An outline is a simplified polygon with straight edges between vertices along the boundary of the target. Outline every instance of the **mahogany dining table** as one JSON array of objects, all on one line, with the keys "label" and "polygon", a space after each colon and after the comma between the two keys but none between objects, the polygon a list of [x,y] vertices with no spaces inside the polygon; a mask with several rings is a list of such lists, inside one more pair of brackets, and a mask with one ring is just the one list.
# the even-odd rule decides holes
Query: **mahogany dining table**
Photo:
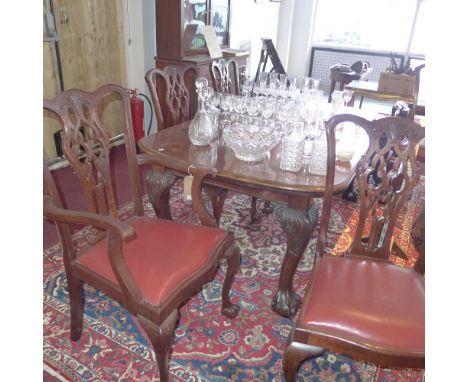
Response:
[{"label": "mahogany dining table", "polygon": [[[297,173],[280,170],[281,144],[274,148],[265,159],[257,163],[251,163],[239,160],[234,155],[233,151],[224,144],[218,141],[210,146],[202,147],[192,145],[188,136],[190,120],[145,137],[138,142],[142,152],[151,156],[156,163],[149,172],[146,180],[148,195],[158,217],[170,219],[169,198],[170,189],[177,179],[189,175],[189,167],[195,164],[216,170],[216,176],[205,180],[204,189],[212,201],[214,213],[220,214],[225,196],[228,190],[264,199],[275,204],[274,212],[287,236],[287,248],[280,272],[278,289],[272,300],[272,309],[281,316],[291,318],[295,315],[300,305],[300,297],[293,289],[292,281],[296,269],[309,242],[312,233],[318,222],[318,210],[313,199],[323,197],[325,189],[325,177],[309,173],[306,167]],[[368,143],[362,142],[350,162],[337,162],[334,189],[335,194],[344,193],[354,178],[356,165],[361,155],[367,148]]]}]

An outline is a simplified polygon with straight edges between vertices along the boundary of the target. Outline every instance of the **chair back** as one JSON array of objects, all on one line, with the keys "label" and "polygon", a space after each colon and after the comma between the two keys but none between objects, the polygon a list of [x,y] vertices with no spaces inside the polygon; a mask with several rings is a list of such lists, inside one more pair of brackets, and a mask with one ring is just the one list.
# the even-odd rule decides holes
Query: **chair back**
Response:
[{"label": "chair back", "polygon": [[167,66],[162,70],[157,68],[153,68],[148,71],[145,77],[146,82],[149,89],[157,121],[158,131],[189,120],[193,117],[194,111],[191,107],[191,98],[190,94],[194,94],[195,87],[194,82],[198,72],[195,66],[189,66],[181,68],[174,66]]},{"label": "chair back", "polygon": [[[75,89],[64,91],[51,100],[44,99],[43,108],[51,112],[59,121],[63,129],[62,147],[64,155],[78,178],[81,186],[90,212],[118,217],[115,195],[110,172],[109,156],[111,147],[109,140],[110,136],[104,126],[102,117],[103,109],[108,102],[116,100],[120,102],[123,110],[123,132],[129,169],[130,183],[133,195],[133,206],[135,215],[143,216],[142,192],[139,172],[137,166],[135,139],[133,133],[130,106],[130,96],[128,90],[117,85],[108,84],[103,86],[92,92],[88,92]],[[58,207],[62,205],[58,192],[45,160],[44,165],[44,190]]]},{"label": "chair back", "polygon": [[213,85],[214,90],[218,92],[225,93],[231,93],[236,95],[240,95],[240,89],[239,70],[237,62],[233,59],[227,60],[221,59],[218,61],[213,61],[210,66],[210,73]]},{"label": "chair back", "polygon": [[409,117],[413,120],[416,114],[416,110],[419,96],[421,79],[421,70],[425,68],[425,64],[421,64],[414,69],[414,74],[416,77],[414,92],[414,98]]},{"label": "chair back", "polygon": [[355,186],[359,194],[359,217],[353,242],[348,252],[354,255],[360,255],[377,259],[389,259],[392,242],[392,235],[399,212],[419,180],[420,174],[416,159],[416,147],[424,136],[424,128],[410,120],[398,117],[389,117],[371,121],[355,115],[343,114],[332,117],[326,124],[327,142],[328,147],[326,184],[319,236],[317,246],[317,254],[322,257],[325,252],[325,244],[331,210],[336,160],[335,134],[337,126],[343,123],[351,122],[363,128],[369,138],[369,145],[367,150],[358,162],[355,179]]}]

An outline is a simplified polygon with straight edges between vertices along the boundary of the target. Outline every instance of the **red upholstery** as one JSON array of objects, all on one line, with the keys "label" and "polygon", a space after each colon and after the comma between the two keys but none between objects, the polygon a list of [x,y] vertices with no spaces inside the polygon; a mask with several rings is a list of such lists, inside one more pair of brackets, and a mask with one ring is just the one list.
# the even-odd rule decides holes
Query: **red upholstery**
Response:
[{"label": "red upholstery", "polygon": [[[225,231],[215,228],[183,224],[161,219],[140,218],[129,223],[135,228],[137,238],[123,245],[123,252],[125,260],[130,272],[135,279],[145,299],[157,305],[166,299],[171,292],[205,263],[227,234]],[[92,269],[117,284],[117,280],[111,268],[107,252],[107,240],[102,240],[83,255],[79,257],[78,262]]]},{"label": "red upholstery", "polygon": [[424,351],[424,298],[425,294],[423,277],[415,272],[384,262],[375,262],[352,257],[344,258],[335,256],[325,255],[320,262],[311,291],[304,302],[304,322],[309,330],[349,339],[359,343],[382,349],[417,351]]}]

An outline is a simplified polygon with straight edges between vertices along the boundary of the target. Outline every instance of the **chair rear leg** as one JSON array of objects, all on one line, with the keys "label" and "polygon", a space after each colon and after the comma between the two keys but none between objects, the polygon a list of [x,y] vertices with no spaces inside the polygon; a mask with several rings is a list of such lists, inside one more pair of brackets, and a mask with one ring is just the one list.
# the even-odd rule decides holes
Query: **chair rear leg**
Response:
[{"label": "chair rear leg", "polygon": [[174,340],[174,332],[179,316],[179,310],[175,309],[160,326],[145,317],[140,315],[137,316],[139,321],[149,338],[155,351],[159,372],[160,382],[169,382],[169,368],[171,348]]},{"label": "chair rear leg", "polygon": [[233,245],[228,251],[226,255],[227,263],[228,264],[225,278],[222,291],[222,314],[229,318],[235,318],[241,308],[237,305],[232,303],[229,296],[230,292],[234,279],[234,278],[238,271],[240,264],[240,253],[238,248]]},{"label": "chair rear leg", "polygon": [[252,197],[251,202],[251,206],[250,217],[251,223],[254,223],[261,220],[261,215],[257,210],[257,199],[256,197]]},{"label": "chair rear leg", "polygon": [[82,334],[83,326],[84,303],[83,296],[83,286],[82,281],[78,278],[74,276],[70,275],[67,279],[69,295],[70,303],[70,313],[71,317],[70,326],[70,334],[71,340],[75,341],[79,340]]},{"label": "chair rear leg", "polygon": [[296,382],[298,370],[303,361],[307,359],[312,357],[317,356],[323,353],[323,348],[313,347],[315,346],[307,345],[292,341],[286,349],[284,353],[283,360],[283,371],[285,378],[286,382]]}]

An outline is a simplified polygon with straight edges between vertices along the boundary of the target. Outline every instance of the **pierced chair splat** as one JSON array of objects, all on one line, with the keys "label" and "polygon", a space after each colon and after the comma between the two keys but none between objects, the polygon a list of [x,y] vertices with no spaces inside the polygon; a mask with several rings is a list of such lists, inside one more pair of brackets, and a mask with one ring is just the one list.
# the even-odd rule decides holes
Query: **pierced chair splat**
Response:
[{"label": "pierced chair splat", "polygon": [[[296,381],[297,370],[304,360],[321,354],[326,349],[387,367],[404,367],[423,368],[425,360],[424,339],[424,303],[425,299],[423,269],[424,250],[419,256],[413,269],[397,266],[390,262],[392,235],[398,215],[411,192],[418,183],[420,175],[415,156],[417,143],[424,137],[424,129],[412,121],[398,117],[389,117],[371,122],[358,116],[344,114],[333,117],[327,125],[328,158],[325,193],[314,267],[305,294],[304,301],[293,329],[284,355],[283,370],[287,382]],[[351,122],[363,128],[369,136],[369,147],[358,164],[356,182],[360,192],[358,211],[359,217],[353,242],[344,256],[336,256],[326,253],[325,247],[332,202],[332,187],[335,174],[335,128],[345,122]],[[388,164],[390,150],[394,153],[393,163]],[[387,143],[382,148],[379,144],[383,136]]]},{"label": "pierced chair splat", "polygon": [[[117,85],[105,85],[90,93],[79,90],[67,90],[52,100],[44,100],[44,108],[56,117],[63,127],[63,152],[78,177],[88,204],[88,211],[75,211],[65,208],[44,157],[44,217],[56,223],[63,249],[63,258],[69,293],[71,314],[70,332],[72,341],[78,341],[83,331],[83,282],[91,285],[119,302],[137,318],[154,347],[161,381],[169,381],[169,359],[174,336],[174,330],[179,317],[179,307],[213,277],[222,257],[227,259],[227,271],[222,292],[222,313],[229,318],[235,318],[240,308],[230,301],[229,294],[240,260],[239,252],[235,244],[233,235],[216,227],[216,222],[201,201],[201,189],[204,178],[214,175],[209,171],[196,166],[192,170],[194,180],[192,185],[193,205],[202,222],[201,226],[180,223],[144,216],[139,165],[153,165],[152,159],[144,154],[137,154],[131,124],[130,97],[127,90]],[[109,98],[120,100],[123,113],[123,131],[133,200],[133,215],[127,222],[119,219],[109,166],[109,136],[100,117],[100,105]],[[71,225],[92,225],[95,235],[84,248],[78,249],[73,245]]]}]

